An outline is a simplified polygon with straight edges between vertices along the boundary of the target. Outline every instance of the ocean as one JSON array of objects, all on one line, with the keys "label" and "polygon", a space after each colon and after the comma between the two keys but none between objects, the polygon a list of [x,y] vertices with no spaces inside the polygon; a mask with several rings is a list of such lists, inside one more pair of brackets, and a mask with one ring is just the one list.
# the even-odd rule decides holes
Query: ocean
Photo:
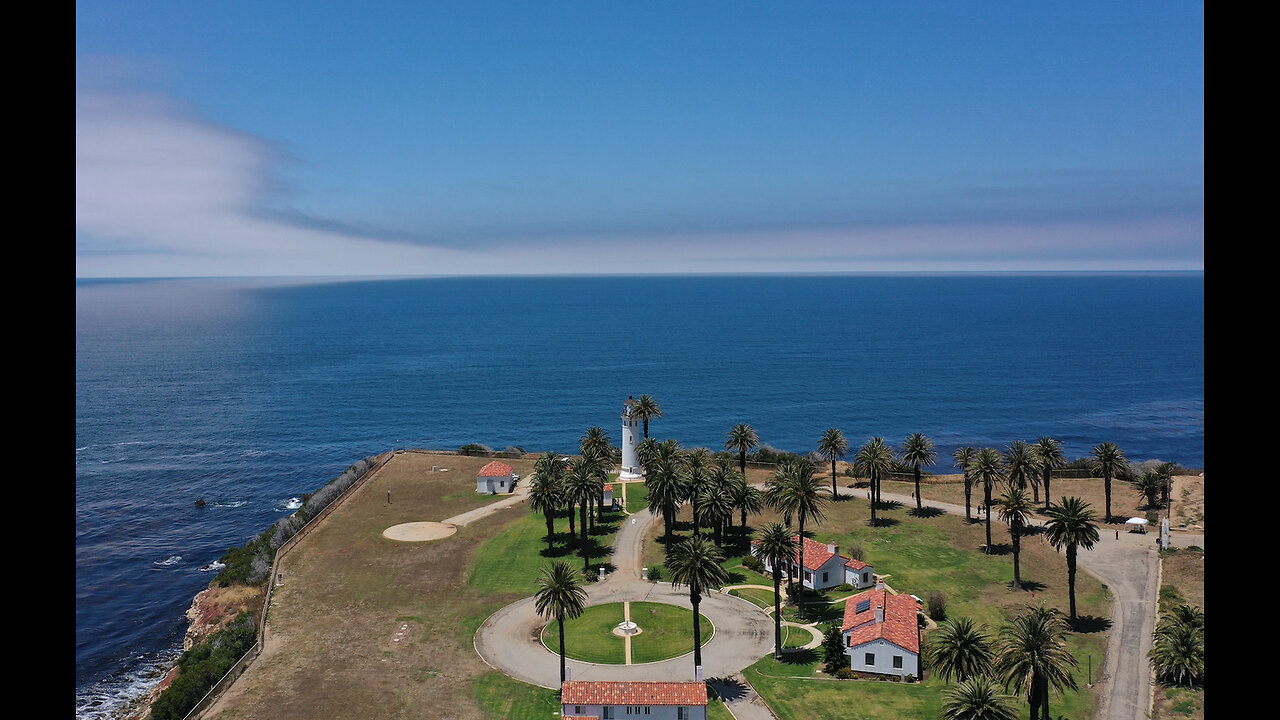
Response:
[{"label": "ocean", "polygon": [[180,650],[187,606],[213,575],[199,569],[287,513],[289,499],[312,491],[362,457],[397,448],[456,448],[467,443],[571,453],[587,426],[602,425],[616,440],[626,395],[652,394],[665,414],[651,423],[650,435],[719,450],[732,424],[751,423],[765,444],[796,452],[813,451],[825,428],[840,427],[855,449],[873,435],[897,445],[910,432],[924,432],[947,462],[957,445],[1004,447],[1016,439],[1059,438],[1069,458],[1085,456],[1097,442],[1114,441],[1134,460],[1161,459],[1200,469],[1204,463],[1204,273],[905,275],[403,279],[372,280],[222,279],[76,281],[76,656],[77,718],[107,718],[149,685]]}]

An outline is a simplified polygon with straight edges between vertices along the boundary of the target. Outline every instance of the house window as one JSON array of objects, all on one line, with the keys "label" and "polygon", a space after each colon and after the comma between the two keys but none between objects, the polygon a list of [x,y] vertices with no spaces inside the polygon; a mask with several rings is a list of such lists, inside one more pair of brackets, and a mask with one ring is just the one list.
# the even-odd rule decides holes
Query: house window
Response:
[{"label": "house window", "polygon": [[869,581],[869,574],[870,573],[864,572],[862,576],[862,583],[866,585]]},{"label": "house window", "polygon": [[677,720],[689,720],[689,716],[686,708],[680,705],[677,709]]},{"label": "house window", "polygon": [[899,655],[895,655],[893,658],[893,668],[898,669],[903,669],[903,657]]},{"label": "house window", "polygon": [[827,572],[823,572],[822,577],[822,581],[825,585],[828,581],[829,577],[829,573]]},{"label": "house window", "polygon": [[574,709],[574,713],[575,715],[579,715],[583,714],[583,710],[582,706],[576,706],[575,704]]},{"label": "house window", "polygon": [[852,636],[851,634],[845,637],[846,643],[846,647],[851,647],[852,645]]},{"label": "house window", "polygon": [[613,707],[609,706],[604,706],[602,709],[602,720],[614,720],[615,716],[615,711]]},{"label": "house window", "polygon": [[875,666],[875,657],[874,653],[866,653],[864,657],[864,664],[868,666]]},{"label": "house window", "polygon": [[812,581],[812,574],[808,571],[806,570],[804,574],[804,579],[807,583]]}]

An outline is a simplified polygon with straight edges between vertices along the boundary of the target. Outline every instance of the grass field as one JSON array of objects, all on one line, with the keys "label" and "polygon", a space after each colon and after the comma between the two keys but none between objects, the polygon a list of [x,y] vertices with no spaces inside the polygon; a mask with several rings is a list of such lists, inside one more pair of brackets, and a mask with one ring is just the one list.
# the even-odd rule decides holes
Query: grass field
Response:
[{"label": "grass field", "polygon": [[[401,522],[444,519],[494,500],[474,493],[474,473],[488,459],[408,454],[397,455],[318,529],[286,556],[280,569],[287,581],[275,589],[266,648],[208,718],[266,717],[288,707],[292,716],[381,720],[428,715],[466,720],[495,717],[550,719],[559,708],[553,691],[529,686],[494,672],[477,657],[473,644],[474,632],[493,611],[533,593],[539,568],[559,558],[581,568],[581,559],[566,547],[568,518],[556,519],[555,550],[547,552],[543,519],[519,505],[461,528],[455,536],[431,543],[392,542],[381,536],[382,529]],[[882,527],[867,527],[867,502],[854,498],[826,506],[826,522],[809,527],[818,541],[860,545],[878,573],[887,573],[892,587],[923,596],[933,589],[947,594],[951,616],[966,615],[995,630],[1006,617],[1031,602],[1066,607],[1065,561],[1035,535],[1024,540],[1023,575],[1030,582],[1028,591],[1010,591],[1011,555],[981,555],[982,528],[954,517],[913,518],[905,508],[884,509]],[[941,688],[932,678],[915,685],[816,678],[817,653],[788,654],[786,664],[765,658],[744,673],[781,717],[864,717],[937,718]],[[1098,631],[1073,635],[1070,648],[1080,660],[1079,683],[1084,687],[1086,658],[1092,654],[1095,682],[1104,654],[1109,596],[1096,580],[1082,572],[1078,592],[1081,612]],[[1092,714],[1093,696],[1082,691],[1052,702],[1053,714],[1081,720]],[[620,517],[613,517],[592,536],[592,566],[605,559]],[[739,568],[745,539],[735,536],[726,567],[746,581],[771,586],[772,580]],[[534,456],[505,462],[528,475]],[[783,644],[804,645],[806,634],[791,629]],[[645,547],[661,561],[662,546],[651,535]],[[777,518],[767,514],[751,519],[756,526]],[[1185,708],[1187,698],[1175,697],[1170,704]],[[713,704],[711,718],[728,714]],[[996,543],[1009,542],[996,526]],[[768,603],[769,591],[752,597]],[[386,504],[386,490],[393,491],[393,504]]]},{"label": "grass field", "polygon": [[[631,619],[644,631],[632,637],[632,663],[642,663],[663,660],[693,652],[692,611],[663,603],[635,602],[631,604]],[[625,663],[625,639],[613,634],[613,630],[625,618],[622,602],[587,607],[582,616],[565,621],[565,645],[567,657],[584,662],[618,664]],[[550,651],[559,653],[558,623],[552,621],[542,631],[542,642]],[[715,629],[706,617],[702,615],[701,628],[703,646],[711,639]]]}]

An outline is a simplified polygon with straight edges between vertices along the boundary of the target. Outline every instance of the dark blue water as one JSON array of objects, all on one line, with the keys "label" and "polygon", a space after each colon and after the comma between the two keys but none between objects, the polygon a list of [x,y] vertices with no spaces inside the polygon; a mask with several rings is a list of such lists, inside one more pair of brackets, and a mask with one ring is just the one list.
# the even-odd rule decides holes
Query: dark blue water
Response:
[{"label": "dark blue water", "polygon": [[318,282],[247,280],[76,282],[76,676],[78,717],[102,715],[145,682],[147,671],[176,653],[191,596],[210,581],[198,568],[284,514],[287,498],[311,491],[361,457],[400,447],[455,448],[468,442],[571,452],[585,427],[600,424],[616,436],[621,401],[629,394],[651,393],[666,413],[651,424],[651,435],[719,449],[730,425],[746,421],[772,446],[801,453],[813,450],[825,427],[840,427],[855,447],[875,434],[897,443],[910,432],[925,432],[947,459],[956,445],[1005,447],[1013,439],[1060,438],[1070,457],[1084,456],[1098,441],[1114,441],[1133,459],[1154,458],[1204,466],[1204,278],[1198,274],[1114,275],[461,279]]}]

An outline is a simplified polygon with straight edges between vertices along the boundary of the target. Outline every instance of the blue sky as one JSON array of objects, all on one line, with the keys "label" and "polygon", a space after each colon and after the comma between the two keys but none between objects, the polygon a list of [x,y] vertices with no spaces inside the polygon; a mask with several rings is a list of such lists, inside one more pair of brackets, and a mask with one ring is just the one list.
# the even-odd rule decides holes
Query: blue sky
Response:
[{"label": "blue sky", "polygon": [[751,3],[534,3],[130,2],[77,2],[76,277],[118,276],[1106,270],[1202,270],[1204,250],[1204,116],[1203,7],[1201,3]]}]

